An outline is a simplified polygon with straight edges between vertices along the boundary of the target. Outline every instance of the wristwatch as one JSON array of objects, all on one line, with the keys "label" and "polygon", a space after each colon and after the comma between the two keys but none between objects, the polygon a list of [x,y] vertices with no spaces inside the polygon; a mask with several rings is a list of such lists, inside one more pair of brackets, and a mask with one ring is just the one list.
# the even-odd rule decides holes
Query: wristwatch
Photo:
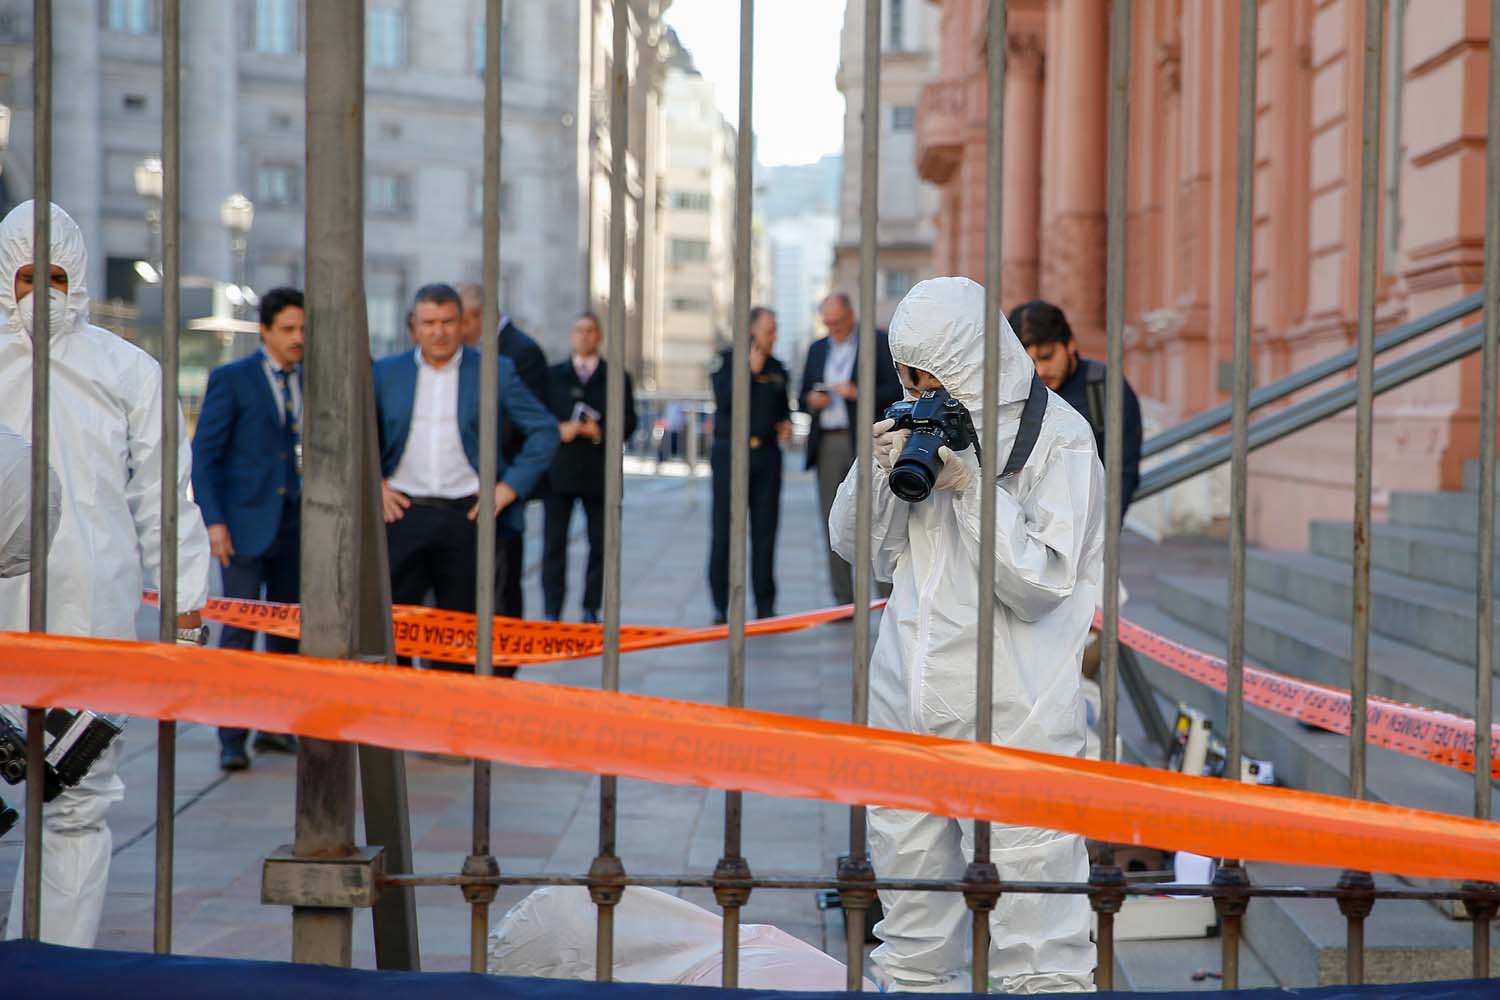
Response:
[{"label": "wristwatch", "polygon": [[176,640],[178,644],[187,645],[206,646],[209,638],[209,627],[205,624],[194,628],[178,629],[176,633]]}]

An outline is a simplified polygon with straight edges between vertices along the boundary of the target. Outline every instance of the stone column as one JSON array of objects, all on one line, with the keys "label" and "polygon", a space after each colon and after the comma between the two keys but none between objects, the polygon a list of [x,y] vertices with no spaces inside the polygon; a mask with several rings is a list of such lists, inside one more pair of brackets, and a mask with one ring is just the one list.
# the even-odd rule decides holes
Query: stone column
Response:
[{"label": "stone column", "polygon": [[182,266],[184,276],[200,276],[229,281],[233,275],[229,236],[218,217],[223,199],[243,187],[238,170],[238,17],[233,0],[195,0],[182,5],[183,84],[182,89]]},{"label": "stone column", "polygon": [[1006,138],[1004,151],[1003,216],[1002,306],[1008,308],[1038,296],[1039,282],[1043,121],[1043,51],[1041,38],[1033,34],[1011,35],[1008,41],[1007,74],[1005,101]]},{"label": "stone column", "polygon": [[1108,16],[1099,0],[1054,0],[1048,27],[1056,26],[1056,34],[1048,38],[1048,88],[1057,88],[1053,104],[1055,135],[1044,170],[1054,181],[1056,197],[1050,200],[1052,215],[1044,220],[1041,241],[1041,294],[1065,310],[1085,354],[1102,355],[1104,346],[1105,180],[1107,140],[1107,102]]},{"label": "stone column", "polygon": [[[104,297],[106,264],[101,223],[102,171],[104,158],[100,132],[100,17],[95,0],[55,0],[53,7],[53,142],[52,181],[53,200],[78,222],[89,250],[88,274],[84,276],[92,297]],[[31,85],[29,74],[22,80],[29,97]],[[22,153],[29,160],[29,148]]]}]

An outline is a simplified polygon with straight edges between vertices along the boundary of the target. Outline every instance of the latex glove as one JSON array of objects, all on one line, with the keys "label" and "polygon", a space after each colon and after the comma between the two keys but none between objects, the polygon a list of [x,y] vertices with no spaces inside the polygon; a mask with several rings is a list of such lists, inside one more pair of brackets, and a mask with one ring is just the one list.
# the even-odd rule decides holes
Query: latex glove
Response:
[{"label": "latex glove", "polygon": [[895,421],[887,418],[871,426],[874,437],[873,454],[878,465],[887,472],[890,471],[904,449],[910,436],[910,429],[894,430]]},{"label": "latex glove", "polygon": [[934,490],[948,490],[960,493],[973,483],[979,472],[978,461],[971,447],[957,454],[945,445],[939,449],[938,455],[944,461],[934,485]]}]

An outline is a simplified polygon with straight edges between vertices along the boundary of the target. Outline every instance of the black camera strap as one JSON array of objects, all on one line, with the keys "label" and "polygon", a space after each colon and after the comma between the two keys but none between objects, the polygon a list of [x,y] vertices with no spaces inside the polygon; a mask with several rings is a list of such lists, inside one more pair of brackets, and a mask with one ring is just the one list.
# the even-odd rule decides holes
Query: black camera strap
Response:
[{"label": "black camera strap", "polygon": [[1022,412],[1017,436],[1004,468],[1000,474],[1001,478],[1012,475],[1020,471],[1029,459],[1037,443],[1048,402],[1048,390],[1038,375],[1034,372],[1029,394]]}]

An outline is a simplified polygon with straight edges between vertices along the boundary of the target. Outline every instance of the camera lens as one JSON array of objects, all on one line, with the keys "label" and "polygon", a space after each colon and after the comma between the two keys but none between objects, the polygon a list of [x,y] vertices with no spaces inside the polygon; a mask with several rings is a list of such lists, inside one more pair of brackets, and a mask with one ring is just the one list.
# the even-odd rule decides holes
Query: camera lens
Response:
[{"label": "camera lens", "polygon": [[927,499],[933,489],[934,479],[925,467],[916,463],[897,464],[892,470],[888,479],[890,491],[900,499],[912,503],[918,503]]}]

